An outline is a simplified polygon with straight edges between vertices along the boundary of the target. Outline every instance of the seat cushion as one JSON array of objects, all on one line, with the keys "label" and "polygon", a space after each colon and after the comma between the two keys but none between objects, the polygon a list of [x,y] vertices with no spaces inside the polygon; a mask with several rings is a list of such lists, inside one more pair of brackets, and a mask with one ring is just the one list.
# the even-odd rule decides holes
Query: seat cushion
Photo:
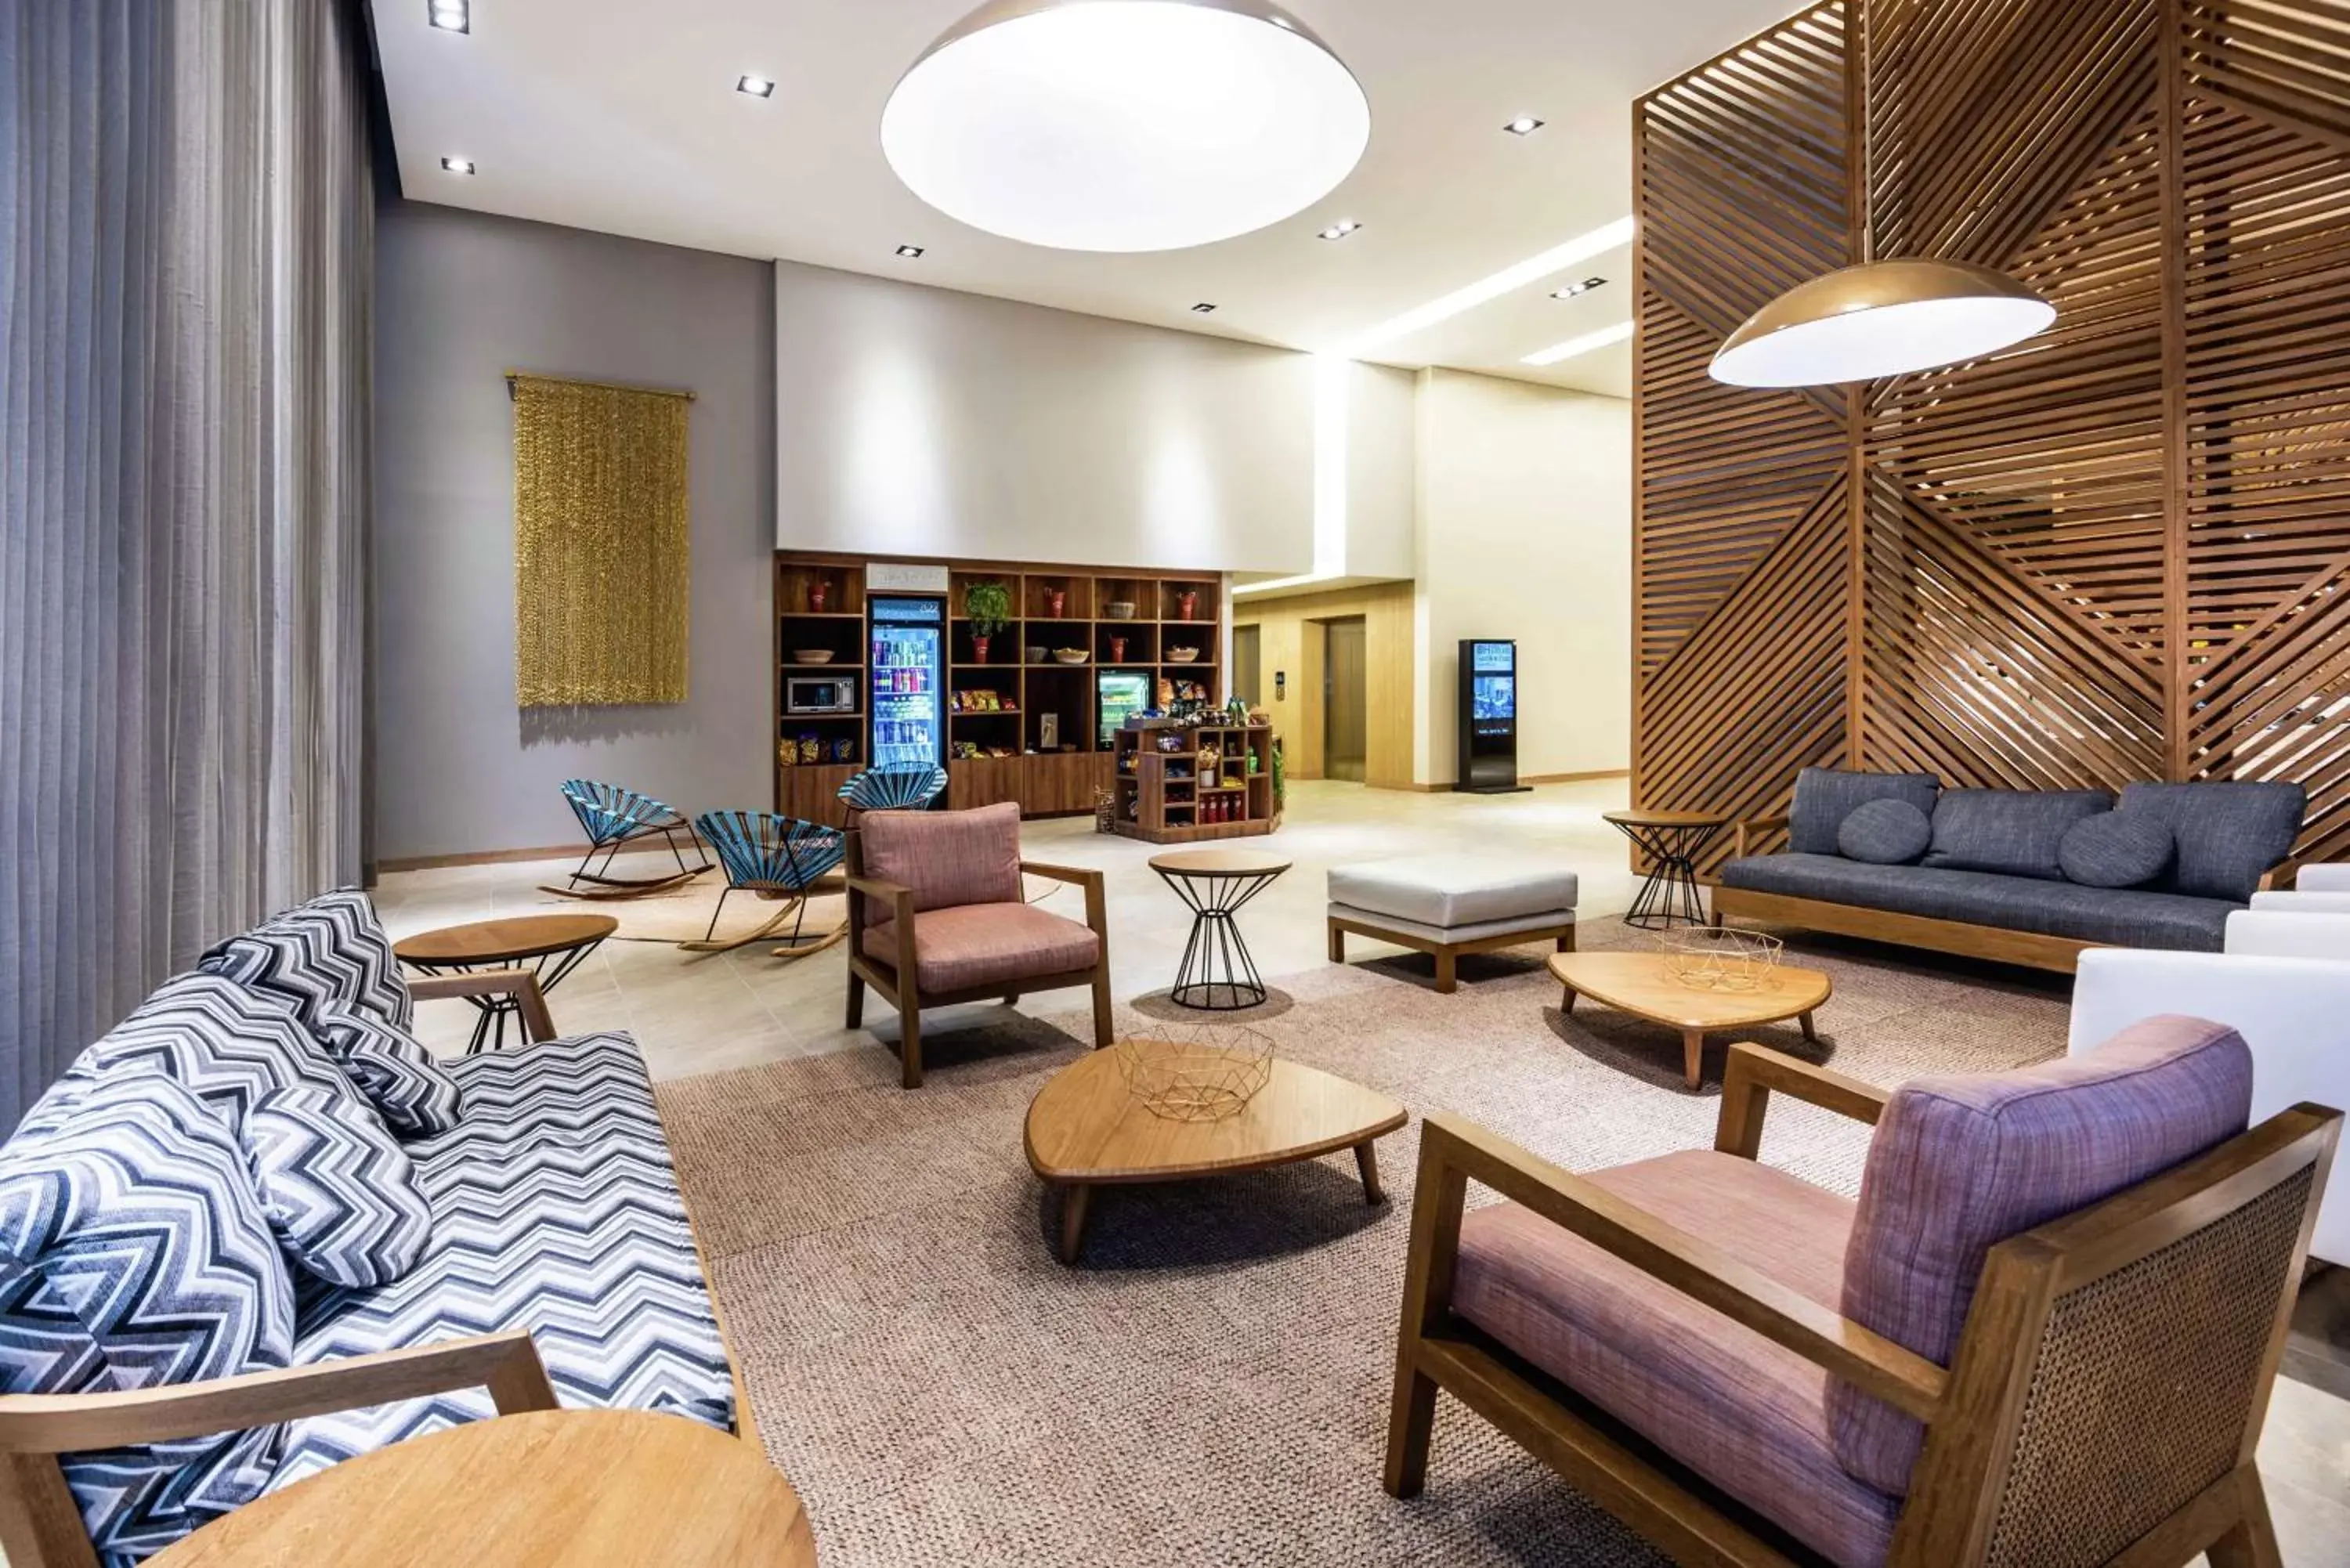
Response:
[{"label": "seat cushion", "polygon": [[[962,812],[889,811],[863,814],[858,822],[863,875],[910,888],[917,912],[962,906],[1017,903],[1024,898],[1020,868],[1020,807],[1004,803]],[[889,905],[866,899],[866,924],[874,925],[890,917]]]},{"label": "seat cushion", "polygon": [[2058,851],[2067,831],[2083,819],[2111,811],[2113,797],[2103,790],[2043,791],[1967,789],[1943,791],[1932,812],[1933,841],[1922,863],[1929,867],[1994,872],[2049,880],[2064,879]]},{"label": "seat cushion", "polygon": [[[218,1112],[165,1073],[134,1064],[44,1102],[46,1126],[16,1135],[0,1153],[0,1393],[125,1392],[267,1370],[287,1365],[296,1324],[294,1285],[235,1137]],[[275,1427],[63,1457],[65,1474],[93,1543],[109,1568],[149,1554],[260,1494],[269,1477],[279,1434]]]},{"label": "seat cushion", "polygon": [[1837,834],[1844,818],[1863,803],[1882,798],[1902,799],[1930,816],[1939,787],[1938,779],[1930,774],[1888,774],[1808,767],[1799,772],[1789,813],[1790,848],[1798,853],[1833,856],[1838,852]]},{"label": "seat cushion", "polygon": [[[302,1364],[500,1331],[528,1330],[565,1407],[662,1409],[726,1429],[733,1426],[733,1380],[640,1054],[628,1034],[598,1034],[478,1054],[450,1064],[464,1089],[465,1116],[451,1133],[407,1146],[433,1220],[425,1256],[398,1282],[371,1290],[306,1285],[296,1327],[294,1359]],[[485,1391],[473,1389],[289,1422],[273,1491],[347,1457],[494,1413]]]},{"label": "seat cushion", "polygon": [[355,1096],[305,1086],[278,1090],[260,1098],[246,1119],[244,1141],[258,1195],[272,1229],[293,1262],[310,1274],[332,1283],[359,1286],[389,1284],[409,1271],[423,1252],[431,1231],[431,1216],[409,1158],[370,1108]]},{"label": "seat cushion", "polygon": [[[916,984],[924,992],[941,993],[1088,969],[1097,961],[1100,947],[1098,936],[1086,925],[1022,902],[962,906],[919,913],[915,918]],[[863,932],[863,950],[868,957],[894,966],[897,961],[895,922],[888,920]]]},{"label": "seat cushion", "polygon": [[1910,864],[1918,860],[1932,844],[1932,818],[1908,801],[1887,797],[1866,802],[1847,815],[1836,831],[1837,852],[1845,857],[1867,864],[1883,865]]},{"label": "seat cushion", "polygon": [[2130,888],[2151,883],[2168,867],[2175,854],[2174,836],[2166,823],[2146,812],[2116,810],[2083,817],[2065,832],[2058,848],[2059,866],[2068,880],[2085,886],[2110,888]]},{"label": "seat cushion", "polygon": [[2106,889],[1985,872],[1864,865],[1835,857],[1790,854],[1749,857],[1726,863],[1720,875],[1723,886],[2115,945],[2219,952],[2223,945],[2227,916],[2241,907],[2230,902],[2137,888]]},{"label": "seat cushion", "polygon": [[[1846,1315],[1940,1365],[1950,1365],[1988,1251],[1998,1242],[2117,1193],[2242,1131],[2249,1123],[2251,1086],[2251,1053],[2232,1029],[2202,1020],[2163,1015],[2134,1025],[2095,1051],[2002,1074],[1914,1078],[1894,1092],[1873,1136],[1851,1234],[1841,1306]],[[1826,1392],[1835,1454],[1856,1477],[1887,1493],[1906,1494],[1923,1436],[1918,1421],[1837,1380]]]},{"label": "seat cushion", "polygon": [[279,915],[250,931],[218,943],[203,955],[199,967],[252,989],[276,994],[290,1002],[307,1023],[313,1022],[317,1009],[331,1002],[354,1006],[404,1029],[412,1023],[413,1002],[389,940],[366,893],[353,888],[328,893]]},{"label": "seat cushion", "polygon": [[2288,859],[2300,832],[2306,805],[2306,792],[2299,783],[2210,782],[2180,784],[2131,784],[2122,792],[2122,809],[2147,813],[2170,826],[2177,846],[2175,861],[2162,885],[2168,889],[2191,896],[2246,901],[2256,889],[2262,874]]},{"label": "seat cushion", "polygon": [[350,1083],[365,1096],[391,1131],[401,1139],[432,1136],[451,1130],[462,1117],[462,1091],[456,1079],[408,1031],[354,1008],[332,1005],[317,1010],[317,1033]]},{"label": "seat cushion", "polygon": [[[1822,1369],[1515,1204],[1483,1207],[1464,1217],[1453,1298],[1454,1312],[1645,1437],[1676,1459],[1844,1568],[1883,1562],[1898,1504],[1848,1475],[1831,1450]],[[1586,1179],[1828,1308],[1837,1303],[1853,1210],[1846,1200],[1764,1166],[1711,1151],[1690,1151],[1588,1174]]]},{"label": "seat cushion", "polygon": [[1514,919],[1575,907],[1579,894],[1575,872],[1499,857],[1430,857],[1397,859],[1329,869],[1329,900],[1377,914],[1393,916],[1423,927],[1446,929]]}]

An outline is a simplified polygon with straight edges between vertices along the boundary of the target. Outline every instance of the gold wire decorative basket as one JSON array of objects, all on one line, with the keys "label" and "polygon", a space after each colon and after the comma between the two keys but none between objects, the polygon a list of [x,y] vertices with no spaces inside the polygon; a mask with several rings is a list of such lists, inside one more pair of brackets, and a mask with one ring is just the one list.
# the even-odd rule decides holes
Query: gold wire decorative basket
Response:
[{"label": "gold wire decorative basket", "polygon": [[1742,929],[1700,928],[1667,940],[1663,944],[1668,971],[1677,982],[1691,990],[1716,992],[1745,992],[1768,988],[1784,946],[1778,938]]},{"label": "gold wire decorative basket", "polygon": [[1177,1121],[1212,1121],[1237,1115],[1270,1081],[1274,1050],[1270,1036],[1247,1026],[1191,1029],[1169,1025],[1116,1044],[1118,1067],[1128,1092],[1156,1116]]}]

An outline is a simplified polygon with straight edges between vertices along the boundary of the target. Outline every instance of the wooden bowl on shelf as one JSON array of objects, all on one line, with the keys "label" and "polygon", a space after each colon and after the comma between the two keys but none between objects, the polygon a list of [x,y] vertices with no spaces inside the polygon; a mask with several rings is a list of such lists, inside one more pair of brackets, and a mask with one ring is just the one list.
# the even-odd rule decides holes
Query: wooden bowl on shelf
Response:
[{"label": "wooden bowl on shelf", "polygon": [[1058,662],[1065,665],[1082,665],[1087,662],[1090,656],[1088,649],[1061,649],[1054,650],[1053,657]]},{"label": "wooden bowl on shelf", "polygon": [[831,662],[835,657],[834,651],[829,649],[795,649],[791,657],[795,664],[806,666],[823,665]]},{"label": "wooden bowl on shelf", "polygon": [[1032,646],[1024,649],[1024,660],[1030,664],[1039,664],[1046,662],[1048,658],[1048,650],[1042,647]]},{"label": "wooden bowl on shelf", "polygon": [[1166,650],[1167,660],[1171,663],[1191,663],[1199,658],[1200,650],[1196,648],[1170,648]]},{"label": "wooden bowl on shelf", "polygon": [[1104,618],[1116,621],[1125,621],[1136,618],[1138,605],[1129,601],[1113,601],[1104,605]]}]

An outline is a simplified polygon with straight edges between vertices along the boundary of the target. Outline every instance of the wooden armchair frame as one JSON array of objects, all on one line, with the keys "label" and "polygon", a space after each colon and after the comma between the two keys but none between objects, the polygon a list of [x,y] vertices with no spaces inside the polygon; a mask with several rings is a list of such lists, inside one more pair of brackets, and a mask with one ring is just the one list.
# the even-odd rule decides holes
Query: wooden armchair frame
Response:
[{"label": "wooden armchair frame", "polygon": [[[1405,1499],[1424,1487],[1438,1388],[1448,1390],[1680,1563],[1788,1568],[1816,1557],[1610,1417],[1451,1313],[1467,1182],[1471,1179],[1925,1423],[1927,1438],[1887,1557],[1894,1568],[1983,1563],[2042,1518],[2071,1472],[2106,1460],[2066,1449],[2063,1405],[2036,1393],[2034,1375],[2095,1351],[2080,1314],[2100,1311],[2098,1288],[2136,1269],[2173,1267],[2249,1214],[2265,1225],[2276,1285],[2179,1313],[2177,1332],[2240,1350],[2246,1334],[2264,1334],[2248,1386],[2199,1388],[2206,1406],[2186,1413],[2229,1449],[2215,1466],[2134,1478],[2154,1511],[2102,1547],[2099,1561],[2137,1568],[2180,1564],[2205,1550],[2215,1568],[2272,1568],[2280,1562],[2253,1455],[2342,1114],[2303,1104],[2146,1183],[1993,1248],[1948,1370],[1815,1303],[1604,1190],[1481,1129],[1441,1113],[1424,1117],[1386,1463],[1386,1490]],[[1732,1046],[1715,1143],[1717,1151],[1755,1158],[1770,1094],[1783,1093],[1874,1125],[1887,1098],[1881,1090],[1750,1044]],[[2066,1528],[2115,1530],[2084,1508]]]},{"label": "wooden armchair frame", "polygon": [[[1717,929],[1736,918],[1801,928],[2070,974],[2076,971],[2081,951],[2110,944],[1717,884],[1711,888],[1711,914]],[[1789,817],[1779,815],[1741,821],[1732,827],[1732,857],[1742,858],[1760,852],[1766,840],[1788,827]],[[2259,891],[2282,890],[2293,885],[2299,862],[2289,859],[2267,869],[2258,881]]]},{"label": "wooden armchair frame", "polygon": [[[922,990],[916,982],[914,894],[910,888],[864,874],[861,830],[848,833],[847,889],[849,940],[846,1027],[862,1028],[864,992],[868,985],[898,1012],[900,1019],[901,1083],[909,1090],[922,1084],[920,1025],[923,1008],[986,1000],[1016,1002],[1024,993],[1087,986],[1092,991],[1095,1048],[1111,1044],[1112,1015],[1104,875],[1101,871],[1022,860],[1020,873],[1083,888],[1087,925],[1097,937],[1097,961],[1086,969],[1025,977],[999,983],[942,992]],[[877,961],[864,950],[867,900],[887,905],[896,946],[890,961]]]}]

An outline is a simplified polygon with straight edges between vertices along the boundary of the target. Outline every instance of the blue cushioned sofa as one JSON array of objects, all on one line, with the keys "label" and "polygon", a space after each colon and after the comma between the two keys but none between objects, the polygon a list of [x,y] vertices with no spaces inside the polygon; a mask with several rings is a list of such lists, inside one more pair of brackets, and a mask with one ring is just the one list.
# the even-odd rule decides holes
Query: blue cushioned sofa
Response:
[{"label": "blue cushioned sofa", "polygon": [[[1933,776],[1808,769],[1798,778],[1788,816],[1739,824],[1731,859],[1721,868],[1711,901],[1718,924],[1743,920],[1816,929],[2072,973],[2082,949],[2102,946],[2220,951],[2228,915],[2246,907],[2254,891],[2289,886],[2306,799],[2301,784],[2267,783],[2129,784],[2116,799],[2104,791],[1945,790]],[[2114,869],[2094,843],[2101,837],[2155,846],[2145,864]],[[1783,829],[1787,846],[1780,853],[1752,853]],[[1905,840],[1898,827],[1908,821],[1924,840]]]},{"label": "blue cushioned sofa", "polygon": [[[348,1457],[498,1411],[570,1406],[652,1409],[748,1435],[750,1426],[639,1050],[625,1033],[555,1039],[534,978],[522,971],[404,981],[365,895],[332,893],[213,950],[199,971],[174,978],[76,1061],[0,1147],[0,1542],[16,1563],[133,1563],[223,1513]],[[526,1044],[436,1064],[416,1046],[424,1071],[456,1082],[437,1131],[375,1141],[382,1159],[353,1176],[347,1160],[313,1159],[319,1179],[408,1192],[408,1240],[393,1278],[364,1286],[323,1280],[283,1235],[249,1132],[284,1096],[341,1096],[346,1113],[369,1116],[314,1027],[329,1009],[355,1009],[405,1034],[416,997],[513,995],[525,1020]]]}]

